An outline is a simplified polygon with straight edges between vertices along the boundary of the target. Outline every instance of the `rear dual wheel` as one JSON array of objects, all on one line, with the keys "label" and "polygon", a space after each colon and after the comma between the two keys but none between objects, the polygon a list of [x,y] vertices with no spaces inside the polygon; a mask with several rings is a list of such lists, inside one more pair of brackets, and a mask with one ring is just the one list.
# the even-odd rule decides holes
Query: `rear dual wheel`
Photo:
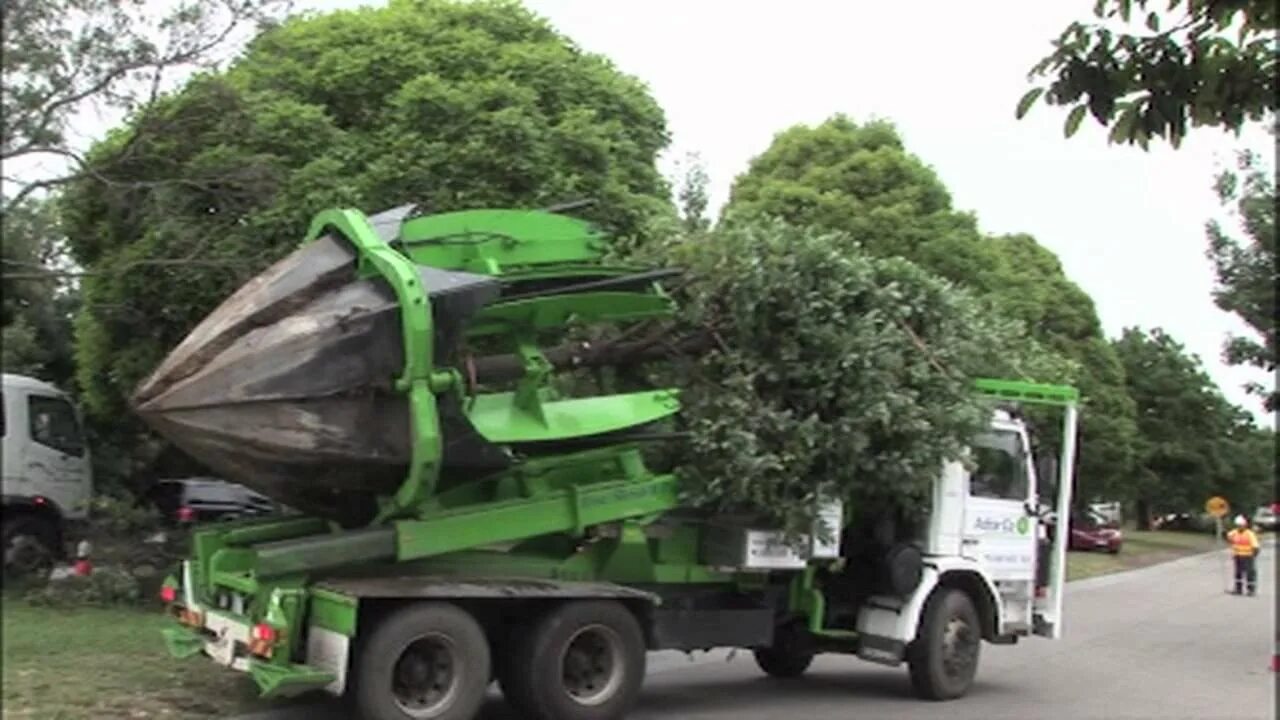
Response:
[{"label": "rear dual wheel", "polygon": [[645,672],[646,647],[640,626],[633,614],[622,604],[611,601],[575,601],[558,606],[538,618],[532,626],[516,635],[500,666],[498,678],[507,701],[530,720],[616,720],[624,717],[637,700]]},{"label": "rear dual wheel", "polygon": [[490,677],[491,654],[483,629],[469,613],[449,603],[418,603],[398,610],[380,622],[359,651],[353,699],[360,716],[366,720],[472,720],[481,708]]}]

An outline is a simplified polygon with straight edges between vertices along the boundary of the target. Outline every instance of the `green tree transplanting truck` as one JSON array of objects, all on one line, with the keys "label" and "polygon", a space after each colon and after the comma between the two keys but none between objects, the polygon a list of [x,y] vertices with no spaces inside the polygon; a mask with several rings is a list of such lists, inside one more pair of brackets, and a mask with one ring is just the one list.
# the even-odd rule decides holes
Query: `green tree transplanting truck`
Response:
[{"label": "green tree transplanting truck", "polygon": [[[590,225],[554,211],[478,210],[419,216],[402,207],[370,217],[349,209],[318,214],[303,246],[236,292],[182,341],[135,393],[134,407],[151,426],[207,466],[300,511],[283,517],[220,523],[194,532],[191,553],[161,590],[173,623],[164,636],[175,657],[201,655],[249,674],[266,697],[322,689],[347,698],[362,718],[467,720],[476,714],[492,681],[524,716],[544,720],[623,718],[639,696],[648,650],[750,649],[765,674],[800,676],[817,653],[844,653],[891,666],[906,664],[918,695],[940,701],[964,696],[975,677],[981,643],[1012,644],[1032,634],[1056,639],[1062,633],[1065,542],[1060,528],[1049,543],[1037,514],[1042,475],[1055,474],[1057,517],[1070,514],[1078,393],[1070,387],[980,379],[974,391],[991,400],[991,424],[972,444],[972,461],[939,468],[927,522],[864,514],[840,501],[822,504],[823,525],[798,544],[750,517],[711,515],[681,506],[675,475],[652,470],[643,452],[679,408],[675,392],[660,390],[572,397],[554,384],[561,371],[616,363],[629,349],[577,341],[543,349],[538,340],[583,323],[626,324],[671,315],[674,305],[660,285],[667,272],[602,263],[603,239]],[[1064,427],[1055,471],[1034,459],[1028,426],[1015,409],[1026,402],[1060,408]],[[496,353],[476,358],[456,353],[461,340]]]}]

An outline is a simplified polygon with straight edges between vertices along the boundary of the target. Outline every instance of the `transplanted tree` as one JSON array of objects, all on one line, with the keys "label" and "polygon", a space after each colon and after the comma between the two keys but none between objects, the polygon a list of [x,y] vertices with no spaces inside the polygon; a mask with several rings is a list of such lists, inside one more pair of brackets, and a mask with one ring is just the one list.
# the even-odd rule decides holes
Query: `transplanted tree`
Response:
[{"label": "transplanted tree", "polygon": [[1164,137],[1176,148],[1192,126],[1212,126],[1236,132],[1248,122],[1261,120],[1275,111],[1277,96],[1277,4],[1272,0],[1097,0],[1094,10],[1095,22],[1073,22],[1054,43],[1054,51],[1033,67],[1029,78],[1048,80],[1025,94],[1017,106],[1017,115],[1022,118],[1039,98],[1055,106],[1071,106],[1063,129],[1068,138],[1075,133],[1087,113],[1109,130],[1110,142],[1148,147],[1152,139]]},{"label": "transplanted tree", "polygon": [[[1276,200],[1274,179],[1257,156],[1251,153],[1242,153],[1239,157],[1238,172],[1225,171],[1219,177],[1215,188],[1223,204],[1232,207],[1244,235],[1244,240],[1234,238],[1216,220],[1207,223],[1208,255],[1214,265],[1217,283],[1212,296],[1217,306],[1243,320],[1254,333],[1254,337],[1234,336],[1227,341],[1224,356],[1229,364],[1256,367],[1274,376],[1277,368],[1276,318],[1280,316],[1280,307],[1277,303],[1277,285],[1280,281],[1276,250]],[[1269,389],[1256,382],[1246,386],[1250,393],[1261,396],[1268,411],[1280,410],[1280,397],[1274,384]]]},{"label": "transplanted tree", "polygon": [[1060,358],[1027,341],[1018,322],[990,313],[973,295],[903,259],[872,256],[844,233],[794,226],[778,220],[738,212],[695,241],[679,236],[645,249],[687,272],[674,296],[682,309],[674,336],[681,347],[692,337],[700,351],[672,364],[657,381],[681,388],[681,421],[693,437],[675,463],[690,501],[721,512],[760,512],[793,531],[806,531],[814,521],[815,501],[821,496],[842,498],[862,513],[895,509],[906,521],[929,506],[931,484],[944,460],[960,458],[962,447],[987,423],[987,407],[973,392],[973,377],[1022,371],[1046,378],[1062,372]]},{"label": "transplanted tree", "polygon": [[582,212],[623,237],[636,232],[655,213],[672,213],[668,190],[654,159],[667,142],[664,114],[640,82],[617,71],[607,60],[581,51],[542,20],[512,2],[459,3],[428,0],[394,0],[386,6],[290,20],[257,38],[226,73],[201,75],[175,95],[162,98],[96,146],[88,159],[90,173],[69,188],[64,205],[68,233],[77,260],[94,273],[83,285],[88,309],[77,318],[78,372],[90,410],[100,417],[124,417],[126,395],[193,326],[244,281],[298,244],[313,214],[336,205],[376,211],[411,202],[424,213],[485,206],[540,207],[588,197],[598,202]]},{"label": "transplanted tree", "polygon": [[[875,256],[901,256],[972,291],[985,301],[989,312],[1018,320],[1029,330],[1025,343],[1039,343],[1072,363],[1078,371],[1035,380],[1079,383],[1088,403],[1082,417],[1082,444],[1090,450],[1081,454],[1080,497],[1110,494],[1127,481],[1135,430],[1132,405],[1125,392],[1121,367],[1105,340],[1091,298],[1065,276],[1058,258],[1027,235],[988,237],[980,233],[974,216],[954,210],[948,190],[925,163],[908,152],[893,126],[882,120],[861,125],[839,115],[815,127],[796,126],[778,134],[773,142],[735,182],[726,212],[759,214],[780,217],[797,224],[837,231]],[[1029,369],[1019,372],[1015,365],[1006,372],[1030,377]]]}]

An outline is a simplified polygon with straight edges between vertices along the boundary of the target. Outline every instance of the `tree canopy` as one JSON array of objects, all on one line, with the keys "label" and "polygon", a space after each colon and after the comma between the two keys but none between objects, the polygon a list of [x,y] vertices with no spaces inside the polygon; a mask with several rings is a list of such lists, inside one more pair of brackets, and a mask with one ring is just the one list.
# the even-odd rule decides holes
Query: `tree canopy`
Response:
[{"label": "tree canopy", "polygon": [[161,12],[141,0],[6,0],[0,7],[0,25],[3,29],[3,131],[0,135],[0,159],[11,167],[19,160],[40,157],[60,159],[67,170],[49,175],[30,171],[6,173],[4,183],[14,193],[4,203],[19,202],[33,192],[58,187],[83,175],[87,168],[81,150],[67,131],[75,114],[91,109],[136,110],[153,102],[168,73],[215,65],[237,38],[238,30],[265,26],[277,20],[287,4],[285,0],[208,0],[174,3]]},{"label": "tree canopy", "polygon": [[[1274,376],[1277,368],[1276,318],[1280,316],[1280,306],[1277,302],[1277,286],[1280,281],[1280,268],[1277,264],[1276,245],[1276,202],[1274,176],[1266,171],[1260,158],[1250,152],[1239,155],[1238,172],[1227,170],[1218,176],[1216,190],[1223,204],[1233,209],[1245,239],[1235,239],[1217,220],[1207,223],[1208,255],[1214,266],[1216,282],[1213,298],[1218,307],[1237,316],[1251,329],[1254,337],[1234,336],[1227,341],[1224,354],[1230,364],[1256,367]],[[1268,411],[1280,410],[1280,397],[1274,384],[1269,389],[1255,382],[1247,386],[1248,392],[1261,396]]]},{"label": "tree canopy", "polygon": [[[932,169],[908,151],[894,127],[883,120],[860,124],[838,115],[814,127],[796,126],[779,133],[771,144],[734,183],[727,212],[771,215],[798,224],[843,233],[875,256],[905,258],[975,293],[987,303],[988,311],[1019,321],[1028,329],[1024,342],[1039,343],[1065,360],[1057,377],[1035,377],[1040,381],[1078,383],[1089,407],[1082,415],[1082,441],[1091,451],[1081,455],[1081,499],[1106,492],[1125,480],[1133,454],[1134,406],[1125,393],[1122,370],[1103,334],[1092,299],[1065,275],[1058,258],[1028,235],[988,236],[980,232],[975,216],[954,209],[948,190]],[[1028,372],[1013,365],[1008,372],[1027,376]]]},{"label": "tree canopy", "polygon": [[664,115],[640,82],[619,72],[604,58],[583,52],[533,14],[511,2],[454,3],[441,0],[393,0],[388,6],[291,19],[257,38],[227,72],[198,75],[179,92],[159,99],[93,148],[87,161],[92,172],[69,187],[63,202],[67,234],[77,260],[95,273],[83,283],[87,308],[76,321],[78,375],[89,409],[100,417],[120,417],[127,393],[191,327],[240,284],[297,244],[314,213],[336,205],[378,210],[410,202],[429,212],[484,206],[542,206],[589,197],[597,203],[583,212],[624,237],[654,213],[671,212],[667,186],[655,167],[655,155],[668,143]]},{"label": "tree canopy", "polygon": [[1023,117],[1039,98],[1053,106],[1072,106],[1065,119],[1064,134],[1074,135],[1087,113],[1109,130],[1110,142],[1148,147],[1151,139],[1164,138],[1176,148],[1192,127],[1210,126],[1237,131],[1248,122],[1262,120],[1277,109],[1277,4],[1269,0],[1097,0],[1094,9],[1095,22],[1073,22],[1053,43],[1054,51],[1035,65],[1028,79],[1047,81],[1029,90],[1018,103],[1017,116]]},{"label": "tree canopy", "polygon": [[1182,344],[1159,328],[1148,331],[1128,327],[1113,344],[1125,369],[1129,391],[1137,406],[1140,436],[1133,492],[1141,522],[1153,513],[1178,512],[1201,506],[1205,499],[1215,494],[1226,496],[1234,507],[1250,507],[1268,500],[1274,467],[1274,432],[1255,428],[1248,414],[1228,402],[1208,376],[1198,358],[1188,353]]},{"label": "tree canopy", "polygon": [[789,531],[804,532],[814,524],[815,501],[821,496],[842,498],[863,513],[890,508],[909,516],[929,508],[931,485],[944,461],[958,459],[971,439],[988,424],[990,408],[973,392],[974,377],[1025,372],[1048,378],[1064,372],[1058,357],[1027,341],[1019,322],[991,314],[972,294],[906,260],[871,255],[849,234],[789,224],[779,219],[738,213],[708,233],[670,236],[660,247],[646,246],[646,251],[686,271],[675,297],[681,308],[679,334],[709,333],[714,339],[706,353],[676,364],[668,380],[681,389],[681,424],[691,432],[692,441],[676,465],[691,501],[724,512],[754,512],[769,516]]},{"label": "tree canopy", "polygon": [[3,338],[0,342],[4,371],[34,376],[62,385],[72,379],[74,370],[71,343],[71,319],[76,307],[76,298],[62,277],[50,271],[63,260],[55,205],[49,201],[30,199],[7,208],[3,215],[3,230],[0,236],[4,273],[0,291]]}]

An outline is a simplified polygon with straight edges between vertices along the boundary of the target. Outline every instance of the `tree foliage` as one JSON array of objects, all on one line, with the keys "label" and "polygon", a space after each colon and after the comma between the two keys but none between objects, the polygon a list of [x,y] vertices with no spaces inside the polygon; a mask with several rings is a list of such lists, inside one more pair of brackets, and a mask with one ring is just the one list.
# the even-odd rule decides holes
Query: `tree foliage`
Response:
[{"label": "tree foliage", "polygon": [[[769,148],[754,160],[732,189],[728,211],[757,213],[784,218],[793,223],[845,233],[878,257],[903,257],[975,293],[990,313],[1020,321],[1027,330],[1023,343],[1037,343],[1065,360],[1058,376],[1037,379],[1054,382],[1077,382],[1085,396],[1086,410],[1081,416],[1082,442],[1090,451],[1080,455],[1080,498],[1110,493],[1127,481],[1136,430],[1133,405],[1126,395],[1122,369],[1103,333],[1091,298],[1065,275],[1058,258],[1028,235],[984,236],[973,215],[954,210],[948,190],[930,167],[907,151],[893,125],[879,120],[860,125],[845,116],[836,116],[815,127],[796,126],[778,134]],[[1014,365],[1006,372],[1024,378],[1029,372]]]},{"label": "tree foliage", "polygon": [[710,218],[706,217],[710,200],[709,195],[710,178],[704,162],[697,153],[691,153],[686,156],[678,169],[680,173],[676,187],[676,197],[679,215],[686,231],[694,233],[704,232],[710,228]]},{"label": "tree foliage", "polygon": [[1087,113],[1109,130],[1110,142],[1139,145],[1145,150],[1153,138],[1165,138],[1176,148],[1191,127],[1212,126],[1237,131],[1247,122],[1261,120],[1276,109],[1277,87],[1277,4],[1271,0],[1098,0],[1094,9],[1095,22],[1072,22],[1054,43],[1054,51],[1034,66],[1028,78],[1047,80],[1026,93],[1016,107],[1020,118],[1041,98],[1050,105],[1070,107],[1063,132],[1073,136]]},{"label": "tree foliage", "polygon": [[1266,490],[1273,476],[1265,473],[1274,463],[1274,445],[1266,446],[1264,441],[1275,436],[1253,426],[1249,415],[1228,402],[1208,376],[1198,358],[1188,353],[1183,345],[1159,328],[1147,331],[1129,327],[1114,344],[1126,371],[1128,388],[1137,406],[1140,435],[1135,490],[1140,522],[1155,513],[1179,512],[1198,507],[1213,494],[1225,495],[1237,507],[1264,501]]},{"label": "tree foliage", "polygon": [[6,0],[0,7],[0,24],[3,28],[3,131],[0,135],[0,160],[11,166],[16,160],[45,156],[71,164],[68,173],[39,178],[30,173],[6,175],[4,183],[14,185],[14,202],[35,191],[60,185],[86,172],[76,141],[67,132],[75,115],[93,109],[134,111],[154,101],[166,73],[210,66],[235,39],[237,30],[276,20],[288,5],[282,0],[216,0],[180,1],[163,14],[143,0]]},{"label": "tree foliage", "polygon": [[70,187],[63,207],[75,257],[95,273],[83,283],[88,309],[77,318],[78,372],[89,408],[99,417],[121,417],[128,391],[205,315],[240,284],[297,244],[315,212],[338,205],[376,210],[411,202],[427,213],[482,206],[543,206],[587,197],[598,201],[586,213],[622,237],[638,231],[647,216],[671,211],[666,186],[653,161],[667,142],[664,115],[639,82],[618,72],[607,60],[581,51],[537,17],[509,2],[456,3],[431,0],[394,0],[388,5],[290,20],[258,37],[229,71],[198,76],[180,92],[160,99],[94,148],[88,161],[93,172]]},{"label": "tree foliage", "polygon": [[820,496],[839,497],[859,508],[928,509],[930,486],[944,460],[961,458],[963,446],[986,424],[990,408],[973,393],[973,377],[1022,369],[1044,378],[1063,371],[1056,358],[1023,341],[1025,331],[1016,322],[990,314],[971,294],[903,259],[874,257],[850,234],[792,226],[780,220],[737,213],[710,233],[691,240],[680,237],[662,247],[659,255],[688,273],[675,298],[681,304],[683,333],[709,333],[715,340],[708,352],[678,366],[671,378],[682,389],[682,420],[693,439],[678,466],[691,501],[723,512],[762,511],[788,530],[802,532],[813,525],[815,500]]},{"label": "tree foliage", "polygon": [[[1277,286],[1280,280],[1276,251],[1276,202],[1274,177],[1265,170],[1259,158],[1250,152],[1239,155],[1238,172],[1224,171],[1218,178],[1215,188],[1223,204],[1232,207],[1244,235],[1244,240],[1233,239],[1217,220],[1207,223],[1208,247],[1207,253],[1214,265],[1216,282],[1213,298],[1218,307],[1239,317],[1253,332],[1256,337],[1232,336],[1226,344],[1224,355],[1229,364],[1255,367],[1274,375],[1277,367],[1276,318],[1280,316],[1280,307],[1277,303]],[[1270,389],[1252,382],[1247,388],[1249,392],[1261,396],[1268,411],[1280,410],[1280,398],[1274,385]]]},{"label": "tree foliage", "polygon": [[3,214],[3,230],[0,236],[4,275],[0,285],[3,367],[5,371],[33,376],[61,385],[71,380],[73,373],[73,360],[71,342],[71,320],[77,301],[74,291],[61,277],[53,272],[62,262],[62,244],[55,204],[41,200],[28,200],[7,209]]}]

